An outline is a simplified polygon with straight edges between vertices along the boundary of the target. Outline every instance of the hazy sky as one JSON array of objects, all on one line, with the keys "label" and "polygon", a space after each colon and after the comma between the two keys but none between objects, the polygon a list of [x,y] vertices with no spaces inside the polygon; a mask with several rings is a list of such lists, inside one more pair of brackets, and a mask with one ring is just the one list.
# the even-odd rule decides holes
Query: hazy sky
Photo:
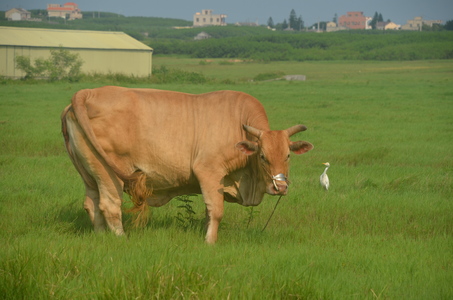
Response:
[{"label": "hazy sky", "polygon": [[[298,16],[302,16],[307,27],[318,21],[331,21],[336,13],[339,17],[349,11],[363,11],[366,16],[372,17],[376,11],[383,15],[384,20],[389,19],[398,24],[405,24],[407,20],[420,16],[428,20],[440,20],[444,23],[449,20],[453,20],[453,0],[313,0],[228,0],[218,1],[196,0],[190,1],[181,0],[74,0],[82,11],[101,11],[117,13],[127,16],[148,16],[192,20],[194,13],[199,12],[203,9],[212,9],[215,14],[227,14],[227,23],[244,22],[258,22],[265,25],[270,16],[275,23],[281,23],[284,19],[288,19],[293,8]],[[0,10],[7,10],[17,7],[28,9],[45,9],[48,3],[63,4],[70,1],[52,0],[0,0]]]}]

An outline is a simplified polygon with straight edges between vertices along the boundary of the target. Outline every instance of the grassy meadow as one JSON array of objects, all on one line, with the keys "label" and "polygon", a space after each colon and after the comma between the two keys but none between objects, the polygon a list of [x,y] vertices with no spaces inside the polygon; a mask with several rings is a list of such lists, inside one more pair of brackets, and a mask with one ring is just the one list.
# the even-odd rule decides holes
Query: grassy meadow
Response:
[{"label": "grassy meadow", "polygon": [[[155,57],[154,65],[202,73],[215,80],[207,84],[114,84],[132,87],[149,87],[195,93],[226,89],[244,91],[258,98],[265,106],[273,129],[282,129],[302,122],[309,128],[291,139],[310,141],[316,147],[304,155],[292,157],[290,193],[282,199],[265,231],[261,232],[278,198],[266,196],[262,204],[252,209],[227,203],[216,246],[205,245],[201,223],[204,218],[204,206],[201,197],[191,197],[194,215],[183,208],[184,202],[175,199],[166,206],[152,209],[150,222],[145,228],[135,229],[129,224],[131,217],[125,213],[124,220],[127,237],[119,238],[110,233],[95,234],[83,207],[84,190],[82,181],[66,154],[60,132],[60,114],[75,91],[113,83],[43,83],[3,82],[0,87],[0,294],[2,299],[453,299],[453,293],[453,61],[367,62],[286,62],[261,63]],[[252,81],[258,74],[306,74],[307,81]],[[326,161],[330,162],[331,189],[326,193],[318,183]]]}]

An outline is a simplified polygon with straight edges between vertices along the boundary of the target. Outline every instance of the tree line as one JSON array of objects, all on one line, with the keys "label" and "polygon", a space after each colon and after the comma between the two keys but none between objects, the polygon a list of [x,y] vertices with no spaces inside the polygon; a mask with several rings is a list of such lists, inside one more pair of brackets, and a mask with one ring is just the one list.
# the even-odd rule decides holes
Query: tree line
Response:
[{"label": "tree line", "polygon": [[362,30],[356,31],[343,31],[320,34],[312,33],[271,32],[266,34],[230,37],[197,41],[192,41],[173,39],[157,39],[150,42],[149,46],[153,48],[155,54],[176,54],[199,58],[237,58],[267,61],[300,61],[323,60],[414,60],[433,59],[453,59],[453,34],[449,32],[391,32]]},{"label": "tree line", "polygon": [[[300,31],[309,29],[319,30],[326,30],[326,24],[330,21],[320,21],[307,27],[306,27],[301,15],[298,16],[293,8],[290,12],[288,20],[284,19],[282,23],[275,23],[272,17],[269,17],[267,24],[268,27],[277,30],[291,30]],[[449,20],[451,21],[447,21],[445,25],[435,24],[432,26],[424,26],[423,30],[428,31],[453,30],[453,20]],[[371,29],[376,29],[379,22],[384,22],[384,18],[382,14],[376,11],[370,23]],[[338,15],[335,13],[332,19],[333,22],[338,24]],[[392,22],[388,18],[385,22]]]},{"label": "tree line", "polygon": [[[231,25],[219,28],[212,27],[196,28],[180,30],[173,29],[173,27],[191,27],[192,21],[178,19],[151,17],[127,17],[123,15],[114,13],[90,11],[84,12],[84,18],[79,20],[66,21],[60,18],[50,18],[46,17],[46,10],[30,10],[33,18],[42,18],[43,22],[35,22],[25,21],[15,22],[7,21],[0,11],[0,26],[10,26],[40,28],[73,29],[84,30],[113,31],[122,31],[142,41],[148,38],[166,38],[191,39],[202,30],[208,32],[213,38],[222,38],[228,36],[239,36],[251,34],[253,35],[262,33],[266,30],[266,26],[258,26],[253,28],[239,27]],[[267,20],[267,26],[278,31],[288,29],[295,31],[305,31],[308,29],[319,29],[324,30],[328,21],[321,21],[311,25],[307,25],[303,19],[301,14],[299,16],[293,8],[289,14],[288,18],[279,23],[275,23],[272,17]],[[453,30],[453,20],[449,20],[445,25],[424,26],[422,31],[432,31]],[[375,28],[375,24],[384,20],[382,13],[376,12],[370,24]],[[333,22],[338,23],[338,17],[336,13],[332,19]],[[214,31],[214,35],[210,34]]]},{"label": "tree line", "polygon": [[[288,20],[284,19],[282,23],[274,23],[273,18],[269,17],[267,24],[268,27],[278,30],[292,30],[299,31],[307,29],[301,15],[298,16],[293,8],[290,12]],[[320,21],[308,27],[315,29],[321,29],[325,30],[327,21]],[[374,25],[382,20],[383,20],[382,15],[376,12],[372,22]],[[332,19],[333,22],[338,23],[338,17],[336,12]],[[375,29],[375,27],[372,28]]]},{"label": "tree line", "polygon": [[282,23],[280,23],[274,24],[272,17],[269,17],[268,21],[267,22],[268,27],[280,30],[284,30],[288,29],[300,31],[305,28],[305,24],[300,14],[298,17],[294,9],[292,9],[289,15],[288,22],[285,18]]}]

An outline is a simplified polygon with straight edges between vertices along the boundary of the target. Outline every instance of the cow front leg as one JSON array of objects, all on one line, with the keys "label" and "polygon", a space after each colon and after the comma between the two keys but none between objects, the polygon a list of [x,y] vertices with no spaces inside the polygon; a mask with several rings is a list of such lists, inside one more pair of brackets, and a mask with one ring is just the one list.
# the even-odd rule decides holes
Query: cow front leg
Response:
[{"label": "cow front leg", "polygon": [[210,244],[214,244],[217,240],[218,236],[218,229],[221,221],[223,217],[224,207],[223,199],[223,195],[212,197],[211,195],[207,196],[203,193],[204,200],[206,205],[206,214],[207,218],[206,229],[206,235],[205,239],[206,243]]},{"label": "cow front leg", "polygon": [[203,197],[206,207],[206,215],[207,219],[206,228],[207,228],[205,240],[207,244],[213,244],[217,241],[219,225],[222,219],[224,211],[223,181],[224,175],[215,174],[211,171],[202,171],[198,170],[198,173],[196,172],[197,177],[199,181]]}]

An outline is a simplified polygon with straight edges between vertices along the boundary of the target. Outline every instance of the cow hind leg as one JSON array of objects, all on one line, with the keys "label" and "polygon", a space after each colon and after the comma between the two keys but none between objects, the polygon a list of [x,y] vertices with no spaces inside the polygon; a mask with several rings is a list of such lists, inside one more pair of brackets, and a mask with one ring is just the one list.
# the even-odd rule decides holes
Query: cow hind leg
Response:
[{"label": "cow hind leg", "polygon": [[86,194],[84,204],[84,208],[88,214],[93,225],[95,232],[102,232],[106,230],[106,222],[104,216],[99,208],[100,197],[99,192],[97,188],[94,189],[86,186]]},{"label": "cow hind leg", "polygon": [[80,174],[85,184],[86,192],[84,206],[92,222],[95,231],[104,231],[107,227],[112,230],[115,234],[120,235],[124,234],[122,223],[122,216],[121,209],[123,189],[123,184],[116,175],[102,160],[95,152],[86,140],[84,135],[80,128],[73,119],[72,115],[68,112],[67,121],[67,130],[68,134],[66,144],[67,150],[74,165]]},{"label": "cow hind leg", "polygon": [[123,191],[123,186],[121,182],[109,174],[109,177],[102,176],[100,181],[98,181],[99,191],[99,203],[98,208],[103,217],[108,228],[117,235],[123,235],[124,233],[122,222],[122,210],[121,210]]},{"label": "cow hind leg", "polygon": [[81,164],[77,164],[78,168],[84,179],[86,192],[85,195],[84,208],[88,214],[93,225],[95,232],[100,232],[104,231],[108,228],[118,235],[124,234],[122,223],[122,215],[121,211],[122,197],[122,183],[112,174],[103,168],[96,168],[97,174],[95,180],[92,176],[85,168],[81,167]]},{"label": "cow hind leg", "polygon": [[105,170],[103,172],[99,172],[97,180],[97,189],[86,186],[86,195],[84,205],[84,207],[91,219],[95,231],[98,232],[104,231],[108,228],[117,235],[123,235],[124,233],[122,222],[122,211],[121,209],[123,192],[122,190],[123,184]]}]

